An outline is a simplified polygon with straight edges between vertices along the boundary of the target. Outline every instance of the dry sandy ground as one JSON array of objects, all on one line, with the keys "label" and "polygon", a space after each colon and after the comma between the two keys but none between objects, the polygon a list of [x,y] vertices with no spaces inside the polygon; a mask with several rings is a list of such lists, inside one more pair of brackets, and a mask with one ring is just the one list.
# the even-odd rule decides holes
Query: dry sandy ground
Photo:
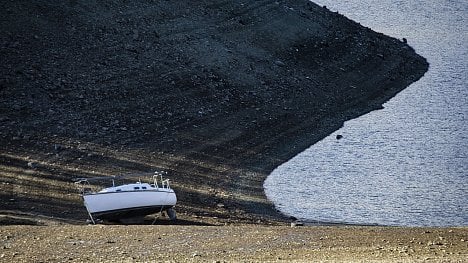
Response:
[{"label": "dry sandy ground", "polygon": [[466,262],[468,255],[468,228],[411,228],[336,226],[329,227],[321,226],[306,226],[302,227],[245,225],[237,226],[208,226],[142,225],[99,225],[79,226],[64,225],[43,227],[37,226],[0,226],[0,261],[5,262],[189,262],[266,262],[270,261],[281,262]]}]

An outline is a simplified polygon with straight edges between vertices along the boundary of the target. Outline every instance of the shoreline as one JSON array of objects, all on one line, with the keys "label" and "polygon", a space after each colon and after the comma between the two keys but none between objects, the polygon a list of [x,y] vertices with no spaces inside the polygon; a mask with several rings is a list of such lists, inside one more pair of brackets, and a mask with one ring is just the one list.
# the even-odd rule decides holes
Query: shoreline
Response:
[{"label": "shoreline", "polygon": [[[283,225],[291,220],[287,216],[280,214],[264,194],[263,182],[273,169],[339,128],[346,121],[382,107],[383,103],[425,74],[428,63],[405,43],[372,31],[346,18],[307,1],[285,2],[268,1],[248,4],[228,3],[213,5],[206,3],[185,3],[188,9],[181,9],[177,3],[137,4],[129,6],[117,0],[110,8],[100,3],[90,7],[96,12],[89,12],[86,5],[56,5],[47,1],[38,2],[39,9],[26,3],[13,3],[4,9],[5,24],[1,27],[5,61],[0,67],[1,78],[0,154],[3,200],[0,210],[28,218],[40,215],[63,222],[87,219],[86,212],[71,180],[76,177],[106,176],[162,169],[168,171],[179,200],[177,211],[182,221],[214,225],[249,224]],[[70,19],[65,29],[60,21],[63,17]],[[37,12],[37,16],[22,16],[29,12]]]}]

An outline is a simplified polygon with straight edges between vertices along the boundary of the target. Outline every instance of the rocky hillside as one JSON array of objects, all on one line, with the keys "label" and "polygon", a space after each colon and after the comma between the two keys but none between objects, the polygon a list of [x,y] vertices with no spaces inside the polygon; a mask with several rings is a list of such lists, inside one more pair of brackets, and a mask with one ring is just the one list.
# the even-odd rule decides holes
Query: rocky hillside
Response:
[{"label": "rocky hillside", "polygon": [[380,107],[387,100],[423,75],[429,64],[404,42],[374,32],[338,14],[304,0],[288,1],[124,1],[61,1],[39,0],[35,1],[1,1],[0,6],[0,208],[5,213],[37,214],[65,219],[86,220],[85,211],[71,181],[73,177],[112,175],[130,172],[147,172],[162,168],[168,171],[179,198],[178,212],[188,218],[217,218],[221,221],[245,220],[254,221],[280,217],[263,195],[262,182],[272,169],[342,125],[344,121]]}]

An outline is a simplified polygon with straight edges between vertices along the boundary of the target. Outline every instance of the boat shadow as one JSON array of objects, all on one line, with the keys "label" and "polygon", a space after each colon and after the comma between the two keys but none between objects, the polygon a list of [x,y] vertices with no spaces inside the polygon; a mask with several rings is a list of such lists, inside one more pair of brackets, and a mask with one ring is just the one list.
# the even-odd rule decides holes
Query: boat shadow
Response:
[{"label": "boat shadow", "polygon": [[153,223],[153,221],[146,221],[145,220],[144,225],[179,225],[198,226],[214,226],[214,224],[211,224],[204,222],[195,221],[182,219],[179,219],[174,221],[170,220],[155,220],[157,221]]},{"label": "boat shadow", "polygon": [[[170,219],[164,217],[160,218],[156,218],[149,216],[141,217],[130,218],[115,220],[97,220],[95,224],[104,225],[175,225],[198,226],[213,226],[216,224],[211,224],[206,222],[202,222],[193,220],[183,219],[170,220]],[[90,220],[86,221],[91,224]]]}]

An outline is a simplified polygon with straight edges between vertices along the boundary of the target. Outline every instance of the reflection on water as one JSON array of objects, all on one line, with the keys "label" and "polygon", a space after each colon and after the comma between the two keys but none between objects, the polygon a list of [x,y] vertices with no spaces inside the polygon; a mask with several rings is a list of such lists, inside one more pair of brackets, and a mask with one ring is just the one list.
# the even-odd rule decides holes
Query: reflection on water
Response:
[{"label": "reflection on water", "polygon": [[[323,5],[375,30],[397,38],[407,38],[409,43],[418,53],[427,58],[431,68],[421,80],[413,84],[384,105],[384,110],[376,111],[345,123],[344,127],[276,169],[265,182],[265,192],[281,211],[299,218],[311,220],[365,224],[428,226],[468,225],[468,126],[466,118],[468,111],[468,2],[460,0],[422,1],[371,0],[357,1],[327,1],[317,0],[318,5]],[[336,134],[343,134],[343,139],[337,141]]]}]

